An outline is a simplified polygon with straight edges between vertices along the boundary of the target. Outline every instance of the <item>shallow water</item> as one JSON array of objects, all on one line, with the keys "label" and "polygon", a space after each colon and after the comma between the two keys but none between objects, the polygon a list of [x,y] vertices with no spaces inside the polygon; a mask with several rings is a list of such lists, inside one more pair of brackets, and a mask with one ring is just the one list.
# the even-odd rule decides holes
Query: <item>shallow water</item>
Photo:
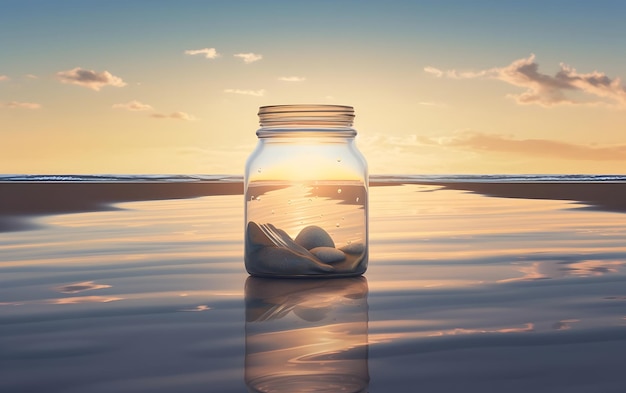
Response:
[{"label": "shallow water", "polygon": [[363,279],[283,282],[248,278],[243,265],[243,197],[239,194],[188,199],[122,203],[114,210],[40,217],[40,229],[0,233],[0,392],[244,392],[250,389],[301,391],[329,391],[410,392],[622,392],[625,386],[626,334],[626,214],[594,211],[566,201],[495,198],[427,185],[402,185],[370,188],[370,266]]}]

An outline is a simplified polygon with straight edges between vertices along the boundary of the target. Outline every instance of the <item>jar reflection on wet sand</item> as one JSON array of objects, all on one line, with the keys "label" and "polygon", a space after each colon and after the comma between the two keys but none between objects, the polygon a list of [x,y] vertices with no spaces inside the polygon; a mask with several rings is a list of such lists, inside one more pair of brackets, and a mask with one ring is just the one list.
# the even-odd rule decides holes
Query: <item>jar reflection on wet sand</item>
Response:
[{"label": "jar reflection on wet sand", "polygon": [[354,277],[330,279],[311,279],[291,280],[248,277],[245,286],[246,328],[245,381],[250,392],[350,392],[354,393],[367,391],[369,383],[368,351],[368,285],[365,277]]}]

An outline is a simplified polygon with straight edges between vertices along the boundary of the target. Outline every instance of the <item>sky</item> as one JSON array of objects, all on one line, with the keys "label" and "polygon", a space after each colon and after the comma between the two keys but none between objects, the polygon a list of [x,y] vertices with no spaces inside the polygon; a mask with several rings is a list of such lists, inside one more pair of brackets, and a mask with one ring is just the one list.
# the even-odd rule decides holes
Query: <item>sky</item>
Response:
[{"label": "sky", "polygon": [[0,0],[0,174],[243,174],[245,160],[257,144],[258,106],[301,103],[353,105],[358,146],[366,157],[371,174],[622,174],[626,173],[626,53],[624,49],[626,2],[620,1],[352,1],[159,1],[73,1]]}]

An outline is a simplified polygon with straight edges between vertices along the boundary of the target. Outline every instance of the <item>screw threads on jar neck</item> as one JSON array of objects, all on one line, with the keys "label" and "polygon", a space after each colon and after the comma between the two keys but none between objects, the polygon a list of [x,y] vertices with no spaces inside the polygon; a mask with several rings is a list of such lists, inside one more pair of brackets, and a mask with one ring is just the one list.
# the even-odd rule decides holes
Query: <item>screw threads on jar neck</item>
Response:
[{"label": "screw threads on jar neck", "polygon": [[352,106],[330,105],[276,105],[274,106],[266,106],[260,107],[258,114],[261,127],[322,127],[336,128],[345,127],[351,127],[354,119],[354,110]]}]

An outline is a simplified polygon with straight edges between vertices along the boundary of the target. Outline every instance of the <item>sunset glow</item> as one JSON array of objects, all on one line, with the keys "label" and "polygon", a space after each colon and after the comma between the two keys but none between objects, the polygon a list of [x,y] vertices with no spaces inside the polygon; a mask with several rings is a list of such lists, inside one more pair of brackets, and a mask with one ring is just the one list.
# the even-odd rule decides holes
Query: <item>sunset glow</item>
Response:
[{"label": "sunset glow", "polygon": [[310,2],[202,1],[62,2],[9,0],[0,4],[0,174],[119,173],[242,174],[246,158],[256,146],[257,110],[262,105],[309,103],[351,105],[356,111],[357,144],[368,160],[371,174],[408,173],[624,173],[626,166],[626,87],[626,55],[620,50],[626,30],[623,20],[626,3],[617,1],[585,2],[539,2],[323,1]]}]

